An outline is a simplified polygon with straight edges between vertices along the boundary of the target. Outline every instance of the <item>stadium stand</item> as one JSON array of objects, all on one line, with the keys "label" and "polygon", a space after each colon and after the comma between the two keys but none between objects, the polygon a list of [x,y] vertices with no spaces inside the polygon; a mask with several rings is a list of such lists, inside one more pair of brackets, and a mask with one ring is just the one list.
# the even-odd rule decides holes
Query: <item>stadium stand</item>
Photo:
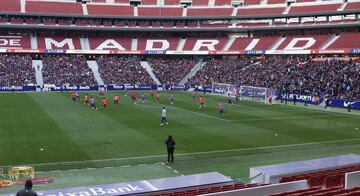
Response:
[{"label": "stadium stand", "polygon": [[147,60],[152,68],[155,74],[162,84],[168,84],[177,85],[193,67],[197,62],[197,60],[191,57],[189,58],[183,58],[179,59],[175,57],[165,57],[161,58],[155,57],[148,57]]},{"label": "stadium stand", "polygon": [[268,4],[284,4],[287,2],[284,0],[268,0],[267,3]]},{"label": "stadium stand", "polygon": [[164,5],[180,5],[180,0],[164,0]]},{"label": "stadium stand", "polygon": [[193,0],[192,3],[193,6],[208,6],[209,2],[209,0]]},{"label": "stadium stand", "polygon": [[11,55],[5,54],[0,54],[0,86],[7,86],[7,87],[24,85],[35,84],[35,72],[32,67],[32,59],[30,55],[19,55],[15,54]]},{"label": "stadium stand", "polygon": [[[189,85],[205,85],[209,86],[214,82],[246,85],[253,86],[261,86],[276,89],[281,89],[283,84],[289,86],[291,92],[301,93],[306,94],[310,93],[314,95],[322,95],[331,94],[335,97],[343,99],[360,99],[360,79],[357,72],[359,65],[353,62],[336,60],[318,62],[312,61],[309,57],[303,56],[291,56],[285,57],[276,56],[269,57],[262,61],[250,57],[246,58],[241,58],[237,60],[210,59],[204,67],[193,77],[189,81]],[[301,89],[296,88],[299,86],[298,81],[302,81],[302,85],[301,92],[297,92]]]},{"label": "stadium stand", "polygon": [[[152,39],[150,40],[161,41],[165,41],[165,40],[169,42],[169,46],[168,50],[176,50],[177,47],[179,42],[180,38],[176,37],[165,38],[148,38],[140,37],[142,38],[138,38],[138,46],[137,44],[138,50],[146,50],[147,40]],[[160,42],[154,42],[152,49],[158,49],[163,47],[163,44]],[[150,47],[150,46],[151,45],[147,46]]]},{"label": "stadium stand", "polygon": [[96,83],[94,76],[87,64],[86,59],[83,55],[44,55],[43,58],[43,76],[45,84],[55,84],[56,86],[71,85],[84,85],[82,86],[91,85],[95,85]]},{"label": "stadium stand", "polygon": [[209,59],[204,67],[196,73],[196,75],[189,80],[188,83],[193,86],[200,85],[205,85],[209,86],[214,82],[224,83],[228,83],[237,84],[240,78],[241,73],[243,68],[248,66],[258,61],[254,58],[249,58],[243,57],[238,59]]},{"label": "stadium stand", "polygon": [[315,187],[317,188],[312,188],[308,189],[295,191],[281,193],[275,194],[270,195],[273,196],[304,196],[308,195],[317,196],[330,196],[334,195],[341,196],[356,196],[360,194],[360,189],[359,187],[351,189],[344,189],[340,187],[336,187],[330,188],[321,189],[320,187]]},{"label": "stadium stand", "polygon": [[259,5],[261,2],[261,0],[245,0],[244,3],[244,5]]},{"label": "stadium stand", "polygon": [[341,4],[335,3],[337,4],[330,4],[314,5],[308,4],[310,5],[301,5],[303,4],[297,5],[291,5],[290,7],[289,14],[302,13],[311,13],[328,12],[335,12],[339,8]]},{"label": "stadium stand", "polygon": [[360,170],[360,166],[358,165],[353,165],[355,166],[346,167],[335,169],[316,172],[312,173],[308,173],[292,176],[282,178],[280,182],[284,182],[295,181],[304,179],[308,181],[309,188],[310,187],[323,187],[327,188],[336,187],[344,187],[345,172],[346,173]]},{"label": "stadium stand", "polygon": [[345,10],[359,10],[360,8],[360,2],[351,2],[347,3],[347,4],[344,9]]},{"label": "stadium stand", "polygon": [[157,5],[157,0],[142,0],[141,3],[143,5]]},{"label": "stadium stand", "polygon": [[219,6],[230,5],[232,4],[232,1],[230,0],[215,0],[215,6]]},{"label": "stadium stand", "polygon": [[360,40],[358,39],[354,39],[355,36],[356,38],[359,34],[358,33],[354,33],[346,32],[347,33],[342,33],[337,40],[328,47],[328,49],[334,49],[351,48],[356,48],[359,46],[360,42]]},{"label": "stadium stand", "polygon": [[231,16],[233,9],[234,8],[221,7],[203,8],[201,8],[189,7],[187,11],[187,16]]},{"label": "stadium stand", "polygon": [[113,56],[100,56],[96,58],[96,62],[98,63],[100,75],[106,84],[113,84],[120,85],[118,84],[146,85],[153,84],[153,80],[150,77],[146,70],[141,67],[139,57]]},{"label": "stadium stand", "polygon": [[263,8],[255,8],[251,7],[253,8],[247,8],[245,9],[239,8],[237,12],[237,16],[244,16],[257,15],[261,14],[262,15],[269,15],[282,14],[284,12],[285,8],[286,7],[281,7]]},{"label": "stadium stand", "polygon": [[[120,44],[121,46],[122,47],[127,50],[131,50],[131,45],[132,39],[128,37],[117,38],[109,37],[88,37],[89,41],[90,49],[95,50],[100,50],[98,49],[105,50],[112,50],[117,49],[117,45],[115,44]],[[105,41],[105,45],[101,45],[104,43]]]},{"label": "stadium stand", "polygon": [[83,15],[83,12],[81,4],[77,3],[65,2],[54,2],[34,1],[26,1],[26,13],[37,13],[56,14],[65,14]]},{"label": "stadium stand", "polygon": [[21,11],[20,2],[20,0],[0,0],[0,4],[1,4],[0,8],[0,12],[7,12],[12,13],[10,12],[19,13]]},{"label": "stadium stand", "polygon": [[45,49],[43,48],[52,49],[81,49],[80,38],[78,37],[71,37],[63,38],[65,37],[56,36],[46,37],[38,36],[37,38],[37,42],[38,48],[40,48]]},{"label": "stadium stand", "polygon": [[[294,45],[294,47],[300,47],[300,48],[310,41],[308,40],[313,40],[316,42],[308,48],[305,49],[320,49],[320,48],[326,41],[330,39],[331,35],[327,34],[328,35],[312,35],[308,37],[306,36],[301,36],[301,40],[298,41],[297,44]],[[289,43],[295,39],[298,39],[299,37],[299,36],[287,36],[286,38],[277,49],[281,49],[280,50],[287,48],[285,47],[289,45]]]},{"label": "stadium stand", "polygon": [[103,15],[122,16],[133,16],[134,14],[134,8],[133,6],[121,5],[104,5],[92,4],[88,4],[87,7],[89,16],[90,15]]},{"label": "stadium stand", "polygon": [[[222,50],[223,47],[227,40],[227,38],[225,37],[203,37],[199,38],[193,37],[188,37],[184,46],[183,50]],[[207,47],[208,44],[213,45],[210,43],[215,43],[214,48],[211,47]],[[200,43],[203,43],[201,46]]]},{"label": "stadium stand", "polygon": [[114,0],[114,3],[125,4],[129,4],[129,0]]},{"label": "stadium stand", "polygon": [[179,7],[138,7],[138,15],[141,16],[182,16],[183,8]]}]

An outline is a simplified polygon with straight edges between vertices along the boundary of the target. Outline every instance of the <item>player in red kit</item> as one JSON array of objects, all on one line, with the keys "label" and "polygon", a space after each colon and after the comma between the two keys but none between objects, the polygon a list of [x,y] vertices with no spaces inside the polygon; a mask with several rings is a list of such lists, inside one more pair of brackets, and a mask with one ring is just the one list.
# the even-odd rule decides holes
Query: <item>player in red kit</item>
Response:
[{"label": "player in red kit", "polygon": [[84,97],[84,105],[89,105],[89,97],[87,93]]},{"label": "player in red kit", "polygon": [[131,95],[130,95],[133,103],[136,104],[136,93],[135,92],[131,92]]},{"label": "player in red kit", "polygon": [[160,101],[161,96],[159,92],[158,92],[156,96],[157,103],[158,103],[159,105]]},{"label": "player in red kit", "polygon": [[104,97],[103,96],[102,103],[103,106],[106,110],[107,108],[107,99]]},{"label": "player in red kit", "polygon": [[117,105],[118,105],[119,101],[119,97],[120,96],[116,95],[114,97],[114,104]]},{"label": "player in red kit", "polygon": [[150,91],[150,94],[153,98],[154,94],[154,90],[152,88]]},{"label": "player in red kit", "polygon": [[201,95],[199,99],[200,103],[199,109],[202,109],[204,106],[206,109],[205,100],[203,96],[202,97]]}]

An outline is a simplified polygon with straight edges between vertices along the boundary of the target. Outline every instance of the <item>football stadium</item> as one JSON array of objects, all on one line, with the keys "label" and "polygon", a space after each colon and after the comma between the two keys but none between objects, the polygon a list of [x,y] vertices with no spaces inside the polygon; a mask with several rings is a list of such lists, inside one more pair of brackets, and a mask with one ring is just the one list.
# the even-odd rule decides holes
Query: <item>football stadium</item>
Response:
[{"label": "football stadium", "polygon": [[31,196],[35,195],[54,196],[141,195],[148,196],[193,196],[197,195],[220,196],[360,196],[360,0],[0,0],[0,195]]}]

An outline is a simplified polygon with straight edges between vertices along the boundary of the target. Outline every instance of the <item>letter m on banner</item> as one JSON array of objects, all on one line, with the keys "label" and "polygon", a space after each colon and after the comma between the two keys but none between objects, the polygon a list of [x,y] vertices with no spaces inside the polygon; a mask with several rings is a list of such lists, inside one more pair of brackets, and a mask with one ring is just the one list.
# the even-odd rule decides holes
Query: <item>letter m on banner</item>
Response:
[{"label": "letter m on banner", "polygon": [[80,39],[76,37],[72,38],[51,38],[45,37],[47,38],[39,38],[38,41],[39,39],[38,43],[39,49],[76,49],[81,49]]}]

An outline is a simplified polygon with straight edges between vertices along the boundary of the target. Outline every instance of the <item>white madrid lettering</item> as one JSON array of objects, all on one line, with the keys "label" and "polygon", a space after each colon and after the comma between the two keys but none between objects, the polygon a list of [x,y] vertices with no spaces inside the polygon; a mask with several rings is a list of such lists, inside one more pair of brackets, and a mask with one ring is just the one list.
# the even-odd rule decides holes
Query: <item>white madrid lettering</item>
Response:
[{"label": "white madrid lettering", "polygon": [[[146,45],[146,49],[144,50],[167,50],[170,46],[169,41],[165,40],[147,40]],[[154,43],[160,43],[161,45],[162,46],[158,48],[154,48]]]},{"label": "white madrid lettering", "polygon": [[125,48],[119,44],[116,40],[112,39],[108,39],[106,40],[98,46],[95,50],[113,49],[121,50],[125,50]]},{"label": "white madrid lettering", "polygon": [[[315,44],[316,40],[313,38],[310,37],[306,38],[293,38],[289,44],[283,49],[287,50],[301,50],[309,48]],[[306,44],[305,44],[301,46],[295,47],[298,42],[303,42],[306,41]]]},{"label": "white madrid lettering", "polygon": [[207,50],[214,51],[216,50],[215,47],[219,42],[218,40],[213,40],[207,39],[209,40],[197,40],[195,46],[193,48],[194,51],[198,51],[203,47],[207,48]]},{"label": "white madrid lettering", "polygon": [[[45,45],[46,49],[50,49],[63,48],[66,44],[68,49],[75,49],[73,42],[74,41],[70,38],[66,38],[59,42],[51,38],[45,38]],[[57,48],[53,48],[54,45]]]}]

